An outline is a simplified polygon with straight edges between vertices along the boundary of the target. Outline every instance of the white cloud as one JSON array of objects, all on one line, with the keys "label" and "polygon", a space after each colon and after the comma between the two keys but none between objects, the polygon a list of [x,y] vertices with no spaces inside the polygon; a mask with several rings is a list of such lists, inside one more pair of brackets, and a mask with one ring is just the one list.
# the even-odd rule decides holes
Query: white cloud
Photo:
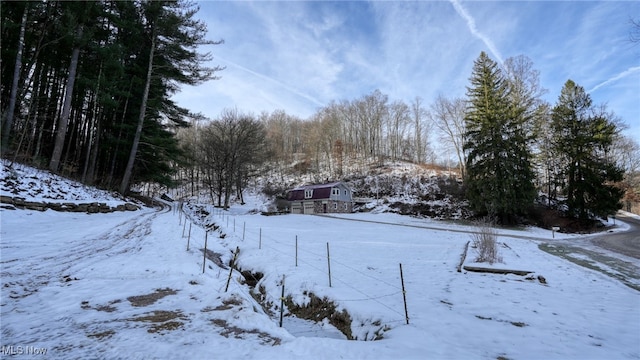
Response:
[{"label": "white cloud", "polygon": [[227,65],[221,80],[209,82],[193,89],[186,87],[176,97],[180,105],[215,117],[225,106],[256,113],[280,109],[303,118],[310,117],[319,107],[332,101],[352,100],[379,89],[392,100],[410,101],[417,96],[423,97],[427,107],[439,93],[448,97],[464,96],[476,55],[483,49],[501,64],[506,57],[523,54],[530,57],[540,72],[542,86],[550,90],[546,100],[554,102],[565,81],[571,79],[597,91],[597,101],[615,105],[611,109],[631,124],[638,123],[638,55],[628,42],[628,14],[640,12],[640,2],[620,2],[577,3],[571,2],[467,2],[451,1],[295,2],[274,1],[264,2],[201,2],[203,19],[207,24],[212,38],[225,38],[225,44],[213,48],[214,65]]},{"label": "white cloud", "polygon": [[261,73],[259,73],[248,68],[228,60],[218,57],[218,59],[234,67],[252,75],[268,81],[273,83],[277,85],[283,89],[287,91],[303,98],[319,106],[325,105],[315,98],[310,95],[306,94],[294,87]]},{"label": "white cloud", "polygon": [[457,13],[465,20],[470,31],[474,36],[482,41],[496,59],[501,66],[503,63],[503,58],[501,54],[498,50],[493,41],[487,36],[483,33],[478,30],[476,24],[475,20],[461,4],[458,0],[450,0]]},{"label": "white cloud", "polygon": [[639,72],[640,72],[640,66],[635,66],[637,67],[632,67],[598,84],[588,91],[590,93],[594,92],[600,88],[616,81],[624,78],[634,73]]}]

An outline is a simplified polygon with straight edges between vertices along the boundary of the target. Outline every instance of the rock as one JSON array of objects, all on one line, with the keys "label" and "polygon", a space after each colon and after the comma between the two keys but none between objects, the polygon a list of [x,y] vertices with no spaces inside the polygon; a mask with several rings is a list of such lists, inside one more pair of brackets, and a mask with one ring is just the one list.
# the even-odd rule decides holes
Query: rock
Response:
[{"label": "rock", "polygon": [[545,284],[547,283],[545,278],[541,275],[538,275],[537,278],[541,284]]},{"label": "rock", "polygon": [[0,203],[10,204],[14,204],[14,201],[12,197],[4,195],[0,195]]},{"label": "rock", "polygon": [[20,207],[24,206],[25,200],[24,198],[16,197],[14,197],[13,200],[13,204],[19,207]]},{"label": "rock", "polygon": [[68,211],[77,212],[88,212],[89,204],[78,204],[73,208]]},{"label": "rock", "polygon": [[62,204],[58,203],[46,203],[46,207],[55,211],[63,211],[63,207]]},{"label": "rock", "polygon": [[46,204],[38,202],[34,202],[28,201],[30,202],[24,202],[24,206],[26,209],[40,211],[45,211],[47,208]]},{"label": "rock", "polygon": [[139,207],[137,205],[130,203],[125,203],[124,206],[125,206],[125,210],[130,211],[135,211],[139,210]]}]

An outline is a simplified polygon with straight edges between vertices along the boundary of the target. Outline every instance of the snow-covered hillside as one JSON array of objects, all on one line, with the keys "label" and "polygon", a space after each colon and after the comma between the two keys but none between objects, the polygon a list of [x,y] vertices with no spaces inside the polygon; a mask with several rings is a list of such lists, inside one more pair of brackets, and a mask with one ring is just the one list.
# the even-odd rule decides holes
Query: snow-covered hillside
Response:
[{"label": "snow-covered hillside", "polygon": [[[567,242],[587,246],[583,238],[533,228],[522,230],[498,230],[502,262],[495,267],[532,271],[528,276],[457,272],[465,245],[476,228],[388,213],[360,213],[333,217],[300,215],[262,216],[253,211],[263,206],[263,198],[250,197],[245,205],[222,211],[203,204],[186,204],[182,213],[175,202],[162,210],[92,214],[0,209],[1,310],[1,355],[22,354],[31,359],[46,351],[46,358],[63,358],[314,359],[640,359],[640,292],[613,277],[575,264],[540,250],[538,244]],[[312,296],[325,299],[338,312],[348,315],[351,341],[325,319],[314,323],[294,317],[288,309],[284,310],[283,327],[279,326],[283,282],[285,298],[299,305],[309,304]],[[68,187],[69,197],[86,201],[102,196],[78,186]],[[619,257],[621,261],[639,271],[639,260]],[[46,190],[49,177],[28,180]],[[228,265],[239,248],[236,264],[243,274]],[[470,249],[464,265],[473,264],[474,252]],[[639,277],[625,279],[640,287]],[[36,197],[26,191],[13,196]],[[625,230],[619,222],[611,231]],[[404,291],[400,276],[400,263],[403,269]]]}]

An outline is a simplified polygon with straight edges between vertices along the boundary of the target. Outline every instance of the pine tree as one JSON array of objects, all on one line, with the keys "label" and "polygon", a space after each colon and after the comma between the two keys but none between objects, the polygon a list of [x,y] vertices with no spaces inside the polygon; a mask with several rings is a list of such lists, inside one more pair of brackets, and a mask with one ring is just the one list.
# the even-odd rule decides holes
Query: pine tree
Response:
[{"label": "pine tree", "polygon": [[623,177],[623,170],[610,161],[607,156],[618,130],[613,120],[613,115],[606,112],[604,108],[595,108],[589,95],[583,88],[569,79],[565,84],[558,99],[556,106],[552,109],[552,126],[554,131],[552,145],[555,153],[560,154],[564,170],[559,174],[563,192],[566,197],[565,203],[568,215],[577,217],[583,221],[587,221],[594,216],[604,217],[617,211],[621,206],[622,190],[612,185],[613,182],[621,181]]},{"label": "pine tree", "polygon": [[532,205],[536,192],[533,184],[534,174],[531,167],[531,156],[528,146],[530,139],[526,132],[524,110],[511,100],[509,83],[496,63],[483,52],[475,62],[467,93],[469,103],[465,120],[466,128],[464,150],[468,153],[466,165],[466,179],[467,197],[473,210],[479,214],[493,216],[503,223],[513,223],[518,215],[523,214]]}]

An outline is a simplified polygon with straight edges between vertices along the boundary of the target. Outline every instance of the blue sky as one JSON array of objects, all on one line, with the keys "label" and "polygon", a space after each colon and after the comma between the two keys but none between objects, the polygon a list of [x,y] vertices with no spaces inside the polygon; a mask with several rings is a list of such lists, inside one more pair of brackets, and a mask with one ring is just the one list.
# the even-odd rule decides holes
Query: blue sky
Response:
[{"label": "blue sky", "polygon": [[279,109],[306,119],[319,108],[333,101],[352,100],[378,89],[392,100],[410,101],[420,96],[428,106],[440,94],[450,98],[465,96],[474,61],[483,50],[498,62],[521,54],[529,57],[540,72],[541,85],[549,91],[543,98],[554,105],[566,80],[571,79],[590,93],[595,105],[604,103],[630,127],[625,132],[640,142],[640,44],[630,42],[631,17],[640,18],[640,1],[534,1],[487,1],[477,2],[453,0],[449,1],[357,1],[351,2],[301,1],[202,1],[197,17],[207,23],[210,40],[224,39],[224,44],[206,48],[214,57],[213,65],[225,66],[220,79],[195,87],[185,87],[174,98],[180,105],[214,119],[225,108],[237,108],[242,111],[256,113]]}]

